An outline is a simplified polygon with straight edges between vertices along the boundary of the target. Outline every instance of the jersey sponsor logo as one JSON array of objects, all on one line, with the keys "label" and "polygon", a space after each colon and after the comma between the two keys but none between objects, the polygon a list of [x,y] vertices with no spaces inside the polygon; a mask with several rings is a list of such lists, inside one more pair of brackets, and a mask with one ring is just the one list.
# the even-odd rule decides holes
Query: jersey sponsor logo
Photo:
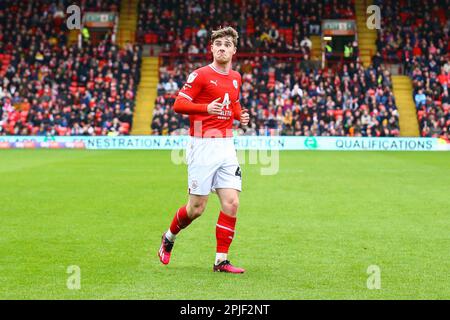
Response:
[{"label": "jersey sponsor logo", "polygon": [[187,83],[192,83],[198,75],[198,73],[194,72],[193,72],[188,76]]},{"label": "jersey sponsor logo", "polygon": [[217,82],[219,80],[210,80],[210,83],[212,83],[216,85],[217,86],[218,85]]},{"label": "jersey sponsor logo", "polygon": [[230,108],[230,102],[231,104],[230,100],[229,95],[228,93],[225,93],[222,104],[225,109],[229,110]]},{"label": "jersey sponsor logo", "polygon": [[238,88],[238,84],[237,80],[233,80],[233,86],[237,89]]}]

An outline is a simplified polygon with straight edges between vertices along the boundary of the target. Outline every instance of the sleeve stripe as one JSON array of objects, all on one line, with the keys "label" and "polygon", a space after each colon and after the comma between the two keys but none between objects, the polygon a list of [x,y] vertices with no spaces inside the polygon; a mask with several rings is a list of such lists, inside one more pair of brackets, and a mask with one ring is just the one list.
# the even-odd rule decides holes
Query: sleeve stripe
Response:
[{"label": "sleeve stripe", "polygon": [[179,92],[179,96],[180,95],[190,100],[191,102],[193,100],[190,96],[182,92]]}]

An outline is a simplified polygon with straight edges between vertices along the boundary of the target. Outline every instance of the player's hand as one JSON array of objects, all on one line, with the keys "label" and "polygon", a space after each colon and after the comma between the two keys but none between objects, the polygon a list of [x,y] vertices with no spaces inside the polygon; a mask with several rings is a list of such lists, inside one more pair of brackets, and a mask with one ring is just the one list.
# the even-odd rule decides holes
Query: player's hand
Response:
[{"label": "player's hand", "polygon": [[223,108],[222,103],[220,103],[217,101],[221,99],[220,97],[216,99],[207,106],[207,112],[212,115],[220,115],[222,111]]},{"label": "player's hand", "polygon": [[241,125],[246,126],[249,122],[250,119],[249,114],[247,109],[242,109],[241,114],[240,121]]}]

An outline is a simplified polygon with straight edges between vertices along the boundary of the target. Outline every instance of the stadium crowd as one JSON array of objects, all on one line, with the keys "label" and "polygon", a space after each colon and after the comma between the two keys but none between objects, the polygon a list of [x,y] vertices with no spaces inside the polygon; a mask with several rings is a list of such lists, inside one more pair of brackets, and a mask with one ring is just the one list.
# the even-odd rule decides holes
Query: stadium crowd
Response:
[{"label": "stadium crowd", "polygon": [[349,18],[354,17],[354,6],[352,0],[343,0],[321,1],[317,0],[307,1],[237,0],[220,2],[209,0],[199,0],[195,1],[183,0],[141,0],[139,6],[139,15],[137,37],[144,43],[157,43],[163,46],[164,52],[191,53],[208,53],[208,31],[223,26],[233,26],[239,33],[240,37],[238,45],[240,52],[307,53],[311,50],[311,41],[308,37],[312,34],[320,34],[321,22],[322,18]]},{"label": "stadium crowd", "polygon": [[[243,75],[241,104],[250,110],[252,120],[244,134],[253,135],[336,135],[359,136],[399,136],[398,114],[391,88],[390,73],[382,67],[382,62],[402,63],[405,73],[412,78],[414,90],[413,94],[422,136],[450,138],[450,100],[448,90],[450,79],[448,10],[450,0],[415,1],[405,0],[375,0],[382,10],[382,29],[378,31],[377,48],[372,67],[364,69],[357,60],[346,61],[337,71],[317,69],[310,64],[311,35],[320,34],[320,22],[326,18],[351,18],[355,16],[353,0],[314,0],[310,1],[236,0],[219,2],[210,0],[140,0],[137,39],[140,43],[161,44],[163,51],[176,54],[208,54],[209,30],[229,24],[240,33],[238,52],[261,54],[250,58],[240,58],[234,67]],[[107,38],[97,44],[87,43],[81,48],[67,45],[67,30],[64,23],[65,8],[73,2],[64,0],[53,3],[45,0],[27,1],[2,0],[0,6],[0,134],[27,135],[103,135],[128,134],[131,128],[141,61],[141,45],[121,49]],[[153,134],[185,134],[189,125],[189,117],[173,113],[171,108],[177,93],[192,70],[208,62],[176,61],[163,62],[160,68],[160,80],[151,128]],[[82,0],[77,3],[85,11],[119,11],[121,0]],[[296,60],[273,56],[281,53],[298,53]],[[236,122],[235,129],[243,131]]]},{"label": "stadium crowd", "polygon": [[[0,60],[8,66],[3,69],[0,86],[0,134],[23,135],[33,134],[42,135],[88,135],[127,134],[132,124],[132,115],[141,59],[141,51],[139,46],[130,46],[122,50],[107,38],[98,44],[87,43],[81,48],[75,46],[67,46],[66,30],[60,13],[63,6],[50,5],[47,1],[20,2],[7,0],[2,2],[0,18]],[[83,5],[90,6],[95,10],[118,7],[118,0],[101,2],[97,1],[83,1]]]},{"label": "stadium crowd", "polygon": [[[235,122],[235,129],[246,135],[273,135],[356,136],[399,136],[398,114],[391,88],[391,78],[389,72],[380,67],[365,69],[358,63],[347,64],[338,72],[302,68],[302,65],[265,56],[261,59],[245,60],[238,63],[235,67],[242,75],[241,104],[250,111],[251,121],[245,132]],[[174,113],[172,106],[178,90],[183,85],[188,73],[202,64],[175,63],[173,68],[163,66],[160,71],[161,76],[151,129],[153,134],[172,135],[188,133],[189,121],[187,116]]]},{"label": "stadium crowd", "polygon": [[450,43],[449,39],[450,21],[448,17],[449,0],[418,1],[396,0],[380,0],[375,3],[381,6],[382,16],[382,27],[378,34],[377,45],[378,52],[375,59],[392,63],[401,63],[406,74],[411,77],[413,84],[413,96],[416,106],[422,137],[441,137],[449,141],[450,125],[450,101],[449,97],[450,69]]}]

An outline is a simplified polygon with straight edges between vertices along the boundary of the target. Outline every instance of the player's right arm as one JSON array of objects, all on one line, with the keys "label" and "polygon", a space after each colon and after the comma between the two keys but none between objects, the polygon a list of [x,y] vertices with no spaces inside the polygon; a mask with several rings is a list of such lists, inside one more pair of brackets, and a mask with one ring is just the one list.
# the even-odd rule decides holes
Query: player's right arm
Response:
[{"label": "player's right arm", "polygon": [[174,111],[177,113],[192,115],[195,114],[203,114],[220,115],[223,107],[221,103],[219,103],[220,97],[215,100],[209,104],[197,104],[192,102],[188,99],[183,97],[178,96],[174,104]]},{"label": "player's right arm", "polygon": [[208,104],[202,104],[194,103],[193,101],[203,88],[204,84],[204,80],[202,75],[200,72],[194,71],[189,76],[186,83],[183,87],[179,92],[174,104],[174,111],[178,113],[191,115],[196,114],[205,114],[220,115],[222,108],[222,104],[217,101],[220,100],[220,97]]}]

